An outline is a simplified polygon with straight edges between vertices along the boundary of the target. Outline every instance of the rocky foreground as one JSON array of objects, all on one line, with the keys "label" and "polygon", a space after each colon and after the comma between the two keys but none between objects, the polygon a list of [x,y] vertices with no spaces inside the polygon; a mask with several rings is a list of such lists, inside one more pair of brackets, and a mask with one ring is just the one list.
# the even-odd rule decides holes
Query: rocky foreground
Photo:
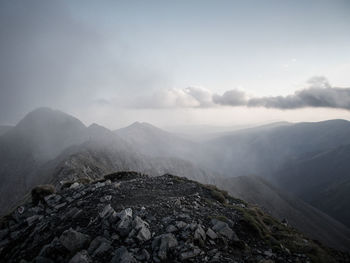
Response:
[{"label": "rocky foreground", "polygon": [[124,172],[107,175],[101,180],[93,182],[83,181],[65,183],[57,193],[48,195],[43,192],[16,209],[0,221],[0,262],[65,262],[76,263],[99,262],[125,263],[142,262],[258,262],[262,263],[281,262],[350,262],[349,254],[329,249],[305,237],[289,226],[286,222],[282,223],[266,214],[256,207],[247,204],[212,186],[203,185],[187,179],[169,175],[151,177],[131,172]]}]

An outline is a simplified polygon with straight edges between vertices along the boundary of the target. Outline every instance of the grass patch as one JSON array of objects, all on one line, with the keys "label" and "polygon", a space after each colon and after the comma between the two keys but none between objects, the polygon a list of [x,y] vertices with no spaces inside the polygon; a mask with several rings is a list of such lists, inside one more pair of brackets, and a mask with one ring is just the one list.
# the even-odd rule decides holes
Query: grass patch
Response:
[{"label": "grass patch", "polygon": [[201,185],[204,189],[208,190],[211,197],[217,201],[223,204],[227,203],[227,199],[230,198],[230,197],[227,191],[221,190],[216,187],[217,186],[211,185]]}]

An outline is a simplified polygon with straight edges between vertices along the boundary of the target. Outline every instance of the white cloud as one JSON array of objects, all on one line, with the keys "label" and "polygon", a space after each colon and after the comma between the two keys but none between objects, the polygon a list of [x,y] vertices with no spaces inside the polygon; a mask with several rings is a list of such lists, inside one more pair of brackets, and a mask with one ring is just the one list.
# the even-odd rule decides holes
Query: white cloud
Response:
[{"label": "white cloud", "polygon": [[133,106],[136,106],[138,108],[189,108],[206,107],[210,107],[215,106],[212,100],[212,92],[204,88],[198,87],[189,87],[182,89],[175,88],[169,89],[159,89],[155,91],[149,96],[141,96],[135,99]]}]

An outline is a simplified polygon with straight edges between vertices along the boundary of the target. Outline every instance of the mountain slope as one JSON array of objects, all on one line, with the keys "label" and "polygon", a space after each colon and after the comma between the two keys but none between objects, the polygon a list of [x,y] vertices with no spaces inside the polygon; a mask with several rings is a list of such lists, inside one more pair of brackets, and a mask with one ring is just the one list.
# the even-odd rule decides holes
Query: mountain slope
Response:
[{"label": "mountain slope", "polygon": [[10,141],[12,147],[16,147],[21,149],[25,147],[32,152],[34,158],[38,160],[48,160],[55,157],[64,149],[74,144],[79,144],[86,140],[86,134],[85,136],[86,126],[81,121],[63,112],[46,108],[39,108],[29,113],[8,133],[3,136],[2,142],[6,141]]},{"label": "mountain slope", "polygon": [[314,123],[302,123],[277,126],[266,126],[238,131],[230,135],[221,137],[207,142],[206,145],[209,156],[204,156],[203,161],[207,165],[228,176],[232,176],[249,175],[253,174],[269,178],[279,170],[284,165],[291,160],[303,158],[306,155],[314,154],[323,151],[330,150],[342,145],[350,143],[350,122],[343,120],[332,120]]},{"label": "mountain slope", "polygon": [[[254,176],[241,176],[227,179],[215,180],[216,184],[226,190],[232,195],[251,203],[257,204],[272,215],[280,220],[287,219],[288,223],[315,239],[319,240],[329,246],[340,249],[346,249],[350,248],[350,229],[339,222],[308,204],[280,190],[260,177]],[[326,203],[326,199],[322,199]]]},{"label": "mountain slope", "polygon": [[105,142],[97,141],[89,141],[79,146],[73,147],[64,152],[56,159],[48,163],[40,172],[43,179],[47,173],[51,175],[50,179],[46,178],[46,182],[50,181],[57,185],[60,181],[75,180],[79,178],[85,178],[96,179],[107,173],[115,171],[125,171],[132,170],[156,176],[166,173],[174,173],[207,183],[210,182],[211,177],[206,171],[202,170],[190,162],[182,159],[166,157],[156,157],[148,156],[133,150],[127,142],[123,145],[120,141],[110,140]]},{"label": "mountain slope", "polygon": [[0,125],[0,136],[4,134],[13,128],[13,126],[7,125]]},{"label": "mountain slope", "polygon": [[72,145],[80,143],[86,139],[85,133],[86,127],[77,119],[69,115],[59,111],[55,111],[47,108],[41,108],[27,114],[16,126],[0,137],[0,178],[1,182],[0,189],[0,212],[4,211],[33,186],[33,181],[37,176],[36,171],[47,161],[55,157],[64,149]]},{"label": "mountain slope", "polygon": [[[150,177],[131,172],[109,174],[103,180],[85,185],[77,183],[52,195],[36,196],[42,188],[37,188],[32,201],[25,203],[1,221],[0,230],[0,258],[8,262],[26,261],[39,262],[171,262],[269,262],[273,261],[284,262],[348,262],[349,254],[329,249],[312,241],[290,227],[286,226],[255,207],[229,196],[218,189],[181,178],[169,175]],[[225,199],[217,199],[219,192]],[[39,197],[40,205],[35,204]]]},{"label": "mountain slope", "polygon": [[[280,172],[284,176],[275,176],[275,180],[278,186],[295,194],[305,201],[327,213],[347,225],[350,226],[350,165],[350,145],[344,145],[332,150],[323,152],[308,158],[292,162],[283,167]],[[320,203],[319,200],[325,200]]]},{"label": "mountain slope", "polygon": [[125,128],[120,129],[115,131],[115,135],[116,134],[135,147],[140,149],[141,153],[157,157],[176,157],[180,158],[185,159],[189,158],[192,154],[197,144],[191,141],[182,138],[158,128],[152,125],[147,123],[142,123],[136,122],[131,125]]}]

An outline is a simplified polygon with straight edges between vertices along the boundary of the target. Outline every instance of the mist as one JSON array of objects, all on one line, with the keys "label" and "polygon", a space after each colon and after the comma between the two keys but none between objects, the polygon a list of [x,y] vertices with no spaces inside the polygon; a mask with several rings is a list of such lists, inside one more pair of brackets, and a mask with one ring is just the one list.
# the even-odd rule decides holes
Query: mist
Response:
[{"label": "mist", "polygon": [[[122,255],[131,260],[163,262],[192,260],[196,262],[234,260],[302,262],[311,262],[314,256],[338,256],[347,262],[350,245],[350,82],[349,75],[350,33],[350,4],[346,1],[281,1],[277,0],[255,1],[200,0],[174,1],[5,0],[0,2],[0,217],[0,253],[0,258],[38,262],[47,256],[47,261],[72,262],[77,258],[94,262],[119,262]],[[66,231],[79,237],[89,236],[85,244],[76,249],[64,246]],[[312,240],[338,250],[325,249]],[[120,225],[128,229],[124,234],[120,230]]]}]

